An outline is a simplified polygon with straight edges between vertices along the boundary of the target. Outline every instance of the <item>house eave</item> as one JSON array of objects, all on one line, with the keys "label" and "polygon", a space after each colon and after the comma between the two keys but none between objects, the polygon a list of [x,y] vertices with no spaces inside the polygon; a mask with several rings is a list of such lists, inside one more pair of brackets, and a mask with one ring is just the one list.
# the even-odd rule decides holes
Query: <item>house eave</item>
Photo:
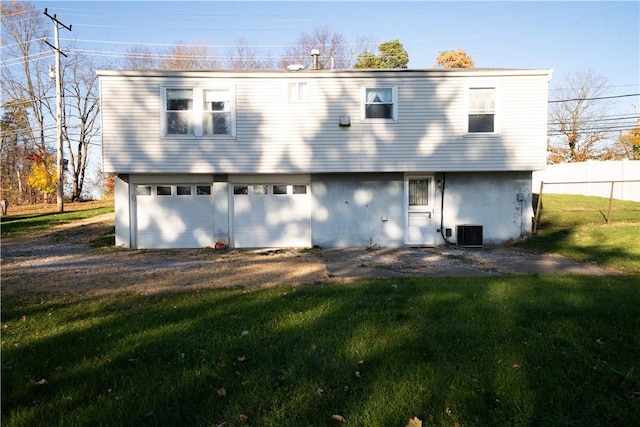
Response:
[{"label": "house eave", "polygon": [[280,70],[184,70],[160,69],[138,70],[97,70],[97,74],[102,77],[142,77],[187,78],[287,78],[294,76],[309,78],[352,78],[356,77],[369,78],[443,78],[472,77],[484,76],[488,77],[499,76],[546,76],[551,77],[553,70],[549,69],[515,69],[493,68],[453,69],[443,69],[431,68],[429,69],[346,69],[324,70],[302,70],[298,71]]}]

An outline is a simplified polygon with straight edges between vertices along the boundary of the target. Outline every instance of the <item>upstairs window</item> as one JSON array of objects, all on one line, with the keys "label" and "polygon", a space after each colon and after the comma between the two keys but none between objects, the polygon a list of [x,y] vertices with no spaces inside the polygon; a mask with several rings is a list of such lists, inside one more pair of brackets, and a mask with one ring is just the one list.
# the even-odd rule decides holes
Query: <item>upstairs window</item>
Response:
[{"label": "upstairs window", "polygon": [[186,135],[194,133],[193,118],[193,89],[166,89],[166,123],[167,134],[172,135]]},{"label": "upstairs window", "polygon": [[308,87],[308,82],[299,81],[297,82],[287,82],[287,103],[301,103],[308,102],[309,98]]},{"label": "upstairs window", "polygon": [[376,87],[374,88],[364,88],[363,93],[364,97],[363,104],[363,119],[379,119],[397,121],[397,87]]},{"label": "upstairs window", "polygon": [[469,88],[469,95],[468,128],[469,133],[495,133],[495,88]]},{"label": "upstairs window", "polygon": [[199,87],[187,88],[163,88],[162,96],[164,104],[164,110],[161,122],[163,136],[203,137],[214,138],[235,137],[235,88],[231,87],[215,87],[203,88]]},{"label": "upstairs window", "polygon": [[231,108],[230,91],[227,89],[205,89],[204,94],[203,121],[203,135],[231,135]]}]

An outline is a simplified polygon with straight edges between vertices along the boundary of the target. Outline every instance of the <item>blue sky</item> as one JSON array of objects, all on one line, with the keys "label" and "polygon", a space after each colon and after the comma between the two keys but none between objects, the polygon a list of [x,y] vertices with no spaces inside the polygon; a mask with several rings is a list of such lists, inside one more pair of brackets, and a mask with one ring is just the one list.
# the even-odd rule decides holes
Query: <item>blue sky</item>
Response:
[{"label": "blue sky", "polygon": [[[153,49],[172,44],[205,41],[222,55],[239,37],[277,57],[279,50],[292,43],[299,34],[322,26],[341,33],[351,42],[359,35],[371,37],[375,45],[398,38],[410,55],[409,68],[431,68],[439,51],[463,48],[475,60],[476,67],[549,68],[554,70],[552,87],[559,85],[568,72],[591,70],[607,78],[610,82],[612,95],[637,93],[640,79],[640,2],[593,2],[449,1],[444,2],[426,1],[402,2],[380,1],[287,1],[283,2],[213,1],[188,2],[168,1],[69,1],[33,2],[36,7],[47,8],[64,23],[73,25],[71,33],[61,29],[62,46],[71,39],[78,40],[81,47],[109,60],[110,52],[121,52],[135,45],[143,45]],[[625,100],[638,104],[639,97]]]}]

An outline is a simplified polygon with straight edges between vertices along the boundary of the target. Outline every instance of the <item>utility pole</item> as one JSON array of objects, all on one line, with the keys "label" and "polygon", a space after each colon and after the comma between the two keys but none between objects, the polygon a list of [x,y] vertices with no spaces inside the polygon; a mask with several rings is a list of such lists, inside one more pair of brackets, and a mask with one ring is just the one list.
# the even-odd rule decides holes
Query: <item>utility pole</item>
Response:
[{"label": "utility pole", "polygon": [[44,9],[44,14],[51,19],[54,25],[54,46],[45,40],[45,42],[54,50],[55,56],[56,99],[57,105],[56,119],[57,123],[57,212],[64,212],[63,190],[64,180],[64,172],[63,168],[64,164],[62,136],[62,80],[60,62],[60,54],[67,56],[59,47],[59,26],[71,31],[71,25],[67,26],[56,19],[56,13],[52,16],[48,14],[47,8]]}]

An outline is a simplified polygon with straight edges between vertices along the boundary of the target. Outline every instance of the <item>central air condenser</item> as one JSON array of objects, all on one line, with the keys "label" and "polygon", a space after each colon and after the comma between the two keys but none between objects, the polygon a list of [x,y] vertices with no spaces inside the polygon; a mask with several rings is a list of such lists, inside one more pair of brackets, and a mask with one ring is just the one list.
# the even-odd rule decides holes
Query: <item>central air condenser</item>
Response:
[{"label": "central air condenser", "polygon": [[465,247],[482,247],[483,243],[483,225],[457,225],[456,229],[457,245]]}]

